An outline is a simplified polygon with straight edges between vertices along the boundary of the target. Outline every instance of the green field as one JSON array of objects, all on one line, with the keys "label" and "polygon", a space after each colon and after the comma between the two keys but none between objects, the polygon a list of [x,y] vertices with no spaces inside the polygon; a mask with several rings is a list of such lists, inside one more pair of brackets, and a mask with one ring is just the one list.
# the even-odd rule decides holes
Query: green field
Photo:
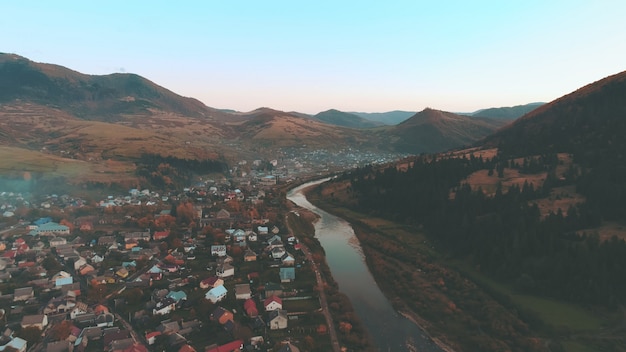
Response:
[{"label": "green field", "polygon": [[468,268],[465,262],[456,262],[450,262],[450,265],[470,278],[480,286],[485,287],[509,298],[515,306],[532,311],[542,322],[553,328],[565,328],[573,332],[590,331],[602,329],[603,320],[581,307],[576,305],[547,298],[517,293],[513,289],[506,285],[496,282],[482,274]]}]

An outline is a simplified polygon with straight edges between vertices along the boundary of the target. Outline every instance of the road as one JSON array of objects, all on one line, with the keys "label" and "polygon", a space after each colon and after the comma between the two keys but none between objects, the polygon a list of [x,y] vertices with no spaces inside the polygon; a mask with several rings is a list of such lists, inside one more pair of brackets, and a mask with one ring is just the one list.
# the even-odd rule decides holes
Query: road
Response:
[{"label": "road", "polygon": [[[314,261],[313,257],[310,251],[307,246],[301,243],[301,249],[305,255],[308,261],[311,263],[316,275],[317,284],[320,289],[319,291],[321,308],[326,320],[333,349],[334,352],[340,352],[341,350],[336,331],[330,311],[328,305],[324,288],[325,284],[320,272],[318,263]],[[289,223],[286,216],[285,218],[285,223],[287,224],[288,230],[291,235],[295,235],[289,226]]]}]

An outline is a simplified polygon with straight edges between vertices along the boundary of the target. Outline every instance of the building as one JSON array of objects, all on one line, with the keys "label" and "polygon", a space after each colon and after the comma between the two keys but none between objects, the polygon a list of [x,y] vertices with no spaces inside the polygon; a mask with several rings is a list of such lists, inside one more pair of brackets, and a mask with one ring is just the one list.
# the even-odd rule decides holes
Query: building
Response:
[{"label": "building", "polygon": [[34,291],[32,287],[25,287],[23,288],[19,288],[15,289],[14,294],[13,300],[16,301],[25,301],[29,299],[34,297]]},{"label": "building", "polygon": [[279,273],[280,278],[282,283],[287,282],[291,282],[295,280],[295,268],[293,267],[281,267]]},{"label": "building", "polygon": [[246,300],[251,298],[251,291],[250,284],[239,284],[235,285],[235,296],[237,300]]},{"label": "building", "polygon": [[265,298],[264,305],[265,311],[271,311],[278,310],[282,309],[282,299],[279,297],[275,296],[271,296],[266,299]]},{"label": "building", "polygon": [[46,315],[44,314],[39,314],[35,315],[26,315],[22,318],[21,325],[22,329],[29,327],[36,327],[42,330],[48,325],[48,320]]},{"label": "building", "polygon": [[288,324],[288,319],[287,312],[284,310],[274,310],[270,312],[269,311],[268,320],[268,324],[271,330],[286,329]]},{"label": "building", "polygon": [[70,230],[68,226],[63,225],[53,222],[48,222],[38,226],[30,231],[29,234],[32,236],[40,235],[38,236],[55,236],[68,235],[70,234]]},{"label": "building", "polygon": [[227,289],[222,285],[211,289],[205,294],[205,298],[212,302],[213,303],[215,303],[225,298],[227,294]]},{"label": "building", "polygon": [[216,270],[216,275],[221,278],[224,278],[234,276],[235,270],[233,266],[227,263],[218,266]]}]

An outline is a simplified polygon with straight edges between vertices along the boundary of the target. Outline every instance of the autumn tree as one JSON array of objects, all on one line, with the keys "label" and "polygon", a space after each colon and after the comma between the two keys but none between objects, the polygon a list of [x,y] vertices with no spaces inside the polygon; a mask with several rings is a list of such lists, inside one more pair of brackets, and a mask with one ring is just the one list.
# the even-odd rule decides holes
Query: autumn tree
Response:
[{"label": "autumn tree", "polygon": [[155,225],[160,228],[171,228],[176,222],[176,218],[170,215],[162,215],[155,219]]},{"label": "autumn tree", "polygon": [[343,333],[347,335],[350,334],[350,333],[352,329],[352,324],[345,322],[341,321],[339,325],[339,330]]},{"label": "autumn tree", "polygon": [[66,219],[62,219],[60,222],[60,225],[63,225],[68,227],[71,233],[74,229],[74,224]]},{"label": "autumn tree", "polygon": [[176,208],[177,220],[179,224],[183,224],[188,225],[192,222],[195,216],[195,211],[192,203],[190,202],[186,202],[179,204]]},{"label": "autumn tree", "polygon": [[61,322],[52,326],[49,330],[48,335],[52,340],[56,341],[60,341],[64,340],[68,338],[71,332],[73,325],[70,320],[65,320]]}]

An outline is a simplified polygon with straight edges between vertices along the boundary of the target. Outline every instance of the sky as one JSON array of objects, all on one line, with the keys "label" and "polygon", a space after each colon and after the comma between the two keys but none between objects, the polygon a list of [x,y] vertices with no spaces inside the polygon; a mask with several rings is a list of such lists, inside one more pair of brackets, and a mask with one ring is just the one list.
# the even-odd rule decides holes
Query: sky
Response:
[{"label": "sky", "polygon": [[181,95],[195,98],[212,107],[248,111],[262,107],[313,114],[333,108],[344,111],[377,112],[396,110],[419,111],[427,107],[454,112],[470,112],[485,108],[551,101],[599,79],[626,70],[626,1],[531,0],[453,1],[324,1],[212,1],[83,1],[21,1],[0,1],[0,52],[18,54],[34,61],[58,64],[86,74],[136,73]]}]

